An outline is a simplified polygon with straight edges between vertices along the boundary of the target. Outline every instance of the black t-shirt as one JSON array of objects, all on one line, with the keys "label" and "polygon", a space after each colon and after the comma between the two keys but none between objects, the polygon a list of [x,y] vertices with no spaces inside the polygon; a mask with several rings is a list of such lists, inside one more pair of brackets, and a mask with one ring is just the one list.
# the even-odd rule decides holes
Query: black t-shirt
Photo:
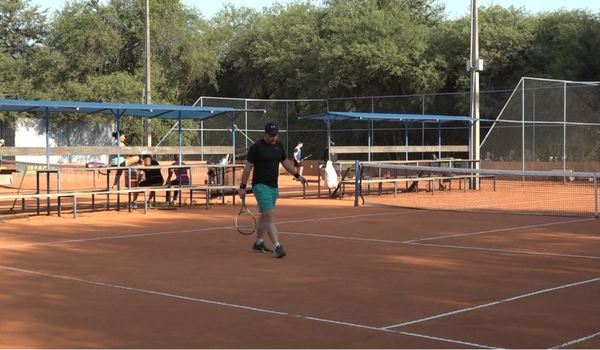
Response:
[{"label": "black t-shirt", "polygon": [[[147,169],[144,171],[145,175],[145,180],[149,182],[164,182],[163,177],[160,169]],[[158,166],[159,164],[156,160],[152,160],[151,162],[151,166]]]},{"label": "black t-shirt", "polygon": [[247,161],[254,164],[252,185],[263,184],[273,187],[278,187],[279,163],[287,158],[282,143],[278,141],[274,144],[267,144],[263,138],[249,148],[247,156]]}]

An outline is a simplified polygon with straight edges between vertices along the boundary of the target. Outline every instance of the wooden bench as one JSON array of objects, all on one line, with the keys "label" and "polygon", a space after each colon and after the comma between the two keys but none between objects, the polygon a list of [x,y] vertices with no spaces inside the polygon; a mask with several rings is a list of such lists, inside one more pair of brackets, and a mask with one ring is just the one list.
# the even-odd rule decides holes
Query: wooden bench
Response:
[{"label": "wooden bench", "polygon": [[[468,187],[466,183],[469,179],[478,178],[491,178],[493,181],[493,189],[495,192],[495,177],[492,175],[480,175],[463,174],[459,175],[438,176],[418,177],[394,178],[379,178],[363,179],[359,181],[359,185],[362,187],[362,184],[378,184],[378,194],[381,195],[382,191],[382,185],[385,183],[394,183],[394,196],[397,196],[398,190],[398,183],[405,182],[407,192],[411,186],[409,188],[409,183],[413,183],[416,192],[418,192],[418,183],[422,181],[427,181],[428,185],[428,189],[433,195],[435,191],[434,182],[439,181],[439,182],[441,188],[443,182],[447,182],[449,185],[448,190],[451,190],[451,180],[459,180],[459,189],[464,189],[465,193]],[[340,199],[345,192],[345,185],[356,185],[356,179],[340,181],[342,186]],[[362,188],[360,193],[362,198]]]},{"label": "wooden bench", "polygon": [[[319,177],[315,179],[311,179],[305,178],[307,184],[316,183],[317,185],[317,198],[321,198],[321,181],[320,177]],[[306,187],[309,185],[303,185],[302,191],[303,195],[303,199],[306,199]]]},{"label": "wooden bench", "polygon": [[[210,204],[210,191],[232,190],[233,201],[235,205],[235,198],[237,186],[229,185],[200,185],[196,186],[166,187],[140,187],[127,189],[88,191],[51,193],[33,194],[12,194],[0,195],[0,201],[13,200],[22,200],[22,210],[25,211],[24,201],[28,199],[33,199],[37,200],[44,199],[58,199],[58,215],[62,217],[62,207],[61,198],[72,198],[73,211],[73,217],[77,219],[78,198],[89,196],[106,195],[120,195],[125,194],[130,195],[134,193],[142,193],[144,196],[144,213],[148,212],[148,199],[150,192],[185,191],[190,191],[190,197],[193,191],[206,191],[206,204],[207,210]],[[129,201],[128,206],[129,211],[132,211],[131,201]],[[38,206],[37,214],[39,215],[40,211]]]},{"label": "wooden bench", "polygon": [[[0,201],[5,200],[12,200],[16,201],[18,200],[22,200],[22,209],[24,212],[25,208],[24,201],[28,199],[37,199],[35,200],[44,199],[59,199],[67,197],[71,197],[73,202],[73,215],[75,219],[77,216],[77,210],[76,212],[77,204],[77,193],[47,193],[45,194],[14,194],[0,195]],[[58,215],[61,216],[61,207],[59,201],[58,210]],[[38,214],[39,216],[39,209]]]},{"label": "wooden bench", "polygon": [[225,202],[225,195],[224,191],[228,190],[232,190],[232,198],[233,204],[235,204],[237,192],[235,191],[240,187],[237,185],[197,185],[186,188],[190,191],[190,204],[192,203],[193,197],[193,192],[198,191],[204,191],[206,198],[206,209],[209,209],[210,203],[211,193],[214,191],[221,191],[222,197],[222,204],[226,203]]}]

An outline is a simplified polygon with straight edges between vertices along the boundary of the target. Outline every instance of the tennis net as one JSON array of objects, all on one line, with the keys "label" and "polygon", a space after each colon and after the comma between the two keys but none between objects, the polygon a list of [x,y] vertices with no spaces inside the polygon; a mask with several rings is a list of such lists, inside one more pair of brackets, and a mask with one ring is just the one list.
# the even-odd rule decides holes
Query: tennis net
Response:
[{"label": "tennis net", "polygon": [[454,167],[442,167],[403,165],[385,163],[361,162],[356,194],[361,197],[365,205],[379,205],[438,210],[446,210],[515,213],[522,214],[598,217],[598,189],[600,174],[580,172],[546,171],[520,171],[481,169],[477,170]]}]

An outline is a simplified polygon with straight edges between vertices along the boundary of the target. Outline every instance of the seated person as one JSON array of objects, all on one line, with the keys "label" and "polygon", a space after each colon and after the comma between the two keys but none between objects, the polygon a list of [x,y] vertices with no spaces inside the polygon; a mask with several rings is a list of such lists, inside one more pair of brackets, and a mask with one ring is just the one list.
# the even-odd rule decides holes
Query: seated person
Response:
[{"label": "seated person", "polygon": [[[169,168],[168,175],[166,183],[169,186],[190,185],[190,181],[187,168]],[[170,206],[174,204],[178,197],[179,191],[173,191],[173,201],[171,201],[171,191],[166,192],[166,204]],[[174,155],[173,161],[172,165],[175,166],[179,165],[179,155]],[[174,173],[175,175],[175,179],[171,180]],[[181,162],[182,167],[186,163]]]},{"label": "seated person", "polygon": [[[124,155],[126,156],[119,156],[115,155],[109,155],[109,162],[110,166],[115,167],[128,167],[136,164],[139,160],[139,156]],[[126,133],[123,131],[115,132],[111,135],[116,139],[115,143],[118,143],[120,147],[126,147]],[[117,170],[112,188],[117,188],[122,174],[124,169]]]},{"label": "seated person", "polygon": [[[144,175],[144,180],[139,182],[138,185],[140,187],[144,187],[161,186],[165,183],[160,169],[143,169],[139,171]],[[143,155],[143,162],[144,166],[148,167],[153,166],[159,166],[159,163],[153,159],[151,155]],[[137,207],[136,201],[139,193],[135,192],[137,193],[133,193],[133,199],[132,206]],[[151,192],[149,197],[148,202],[154,197],[155,193]]]}]

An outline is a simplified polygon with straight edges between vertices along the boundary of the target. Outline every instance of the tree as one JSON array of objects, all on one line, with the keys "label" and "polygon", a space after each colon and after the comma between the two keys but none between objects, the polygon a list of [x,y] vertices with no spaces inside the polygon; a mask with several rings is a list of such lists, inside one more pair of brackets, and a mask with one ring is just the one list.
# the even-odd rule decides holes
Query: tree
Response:
[{"label": "tree", "polygon": [[344,94],[396,94],[436,90],[443,79],[435,68],[435,62],[425,55],[430,42],[433,24],[428,20],[432,17],[414,14],[405,1],[348,0],[350,1],[331,1],[324,18],[322,31],[325,42],[320,74],[328,77],[329,93]]},{"label": "tree", "polygon": [[600,80],[600,65],[597,58],[600,53],[600,21],[598,16],[588,11],[576,10],[574,11],[560,11],[542,14],[536,21],[534,39],[536,44],[531,46],[529,50],[531,70],[539,76],[572,80]]},{"label": "tree", "polygon": [[15,59],[23,57],[29,54],[33,48],[41,44],[47,34],[46,27],[46,19],[45,12],[40,11],[39,6],[32,6],[29,0],[0,0],[0,39],[1,37],[0,51]]},{"label": "tree", "polygon": [[66,64],[62,73],[65,80],[76,79],[82,82],[89,76],[108,74],[119,70],[119,61],[120,51],[123,46],[123,40],[116,29],[102,17],[98,15],[97,9],[82,1],[70,3],[57,15],[53,22],[52,31],[48,41],[50,46],[62,54],[65,58]]}]

